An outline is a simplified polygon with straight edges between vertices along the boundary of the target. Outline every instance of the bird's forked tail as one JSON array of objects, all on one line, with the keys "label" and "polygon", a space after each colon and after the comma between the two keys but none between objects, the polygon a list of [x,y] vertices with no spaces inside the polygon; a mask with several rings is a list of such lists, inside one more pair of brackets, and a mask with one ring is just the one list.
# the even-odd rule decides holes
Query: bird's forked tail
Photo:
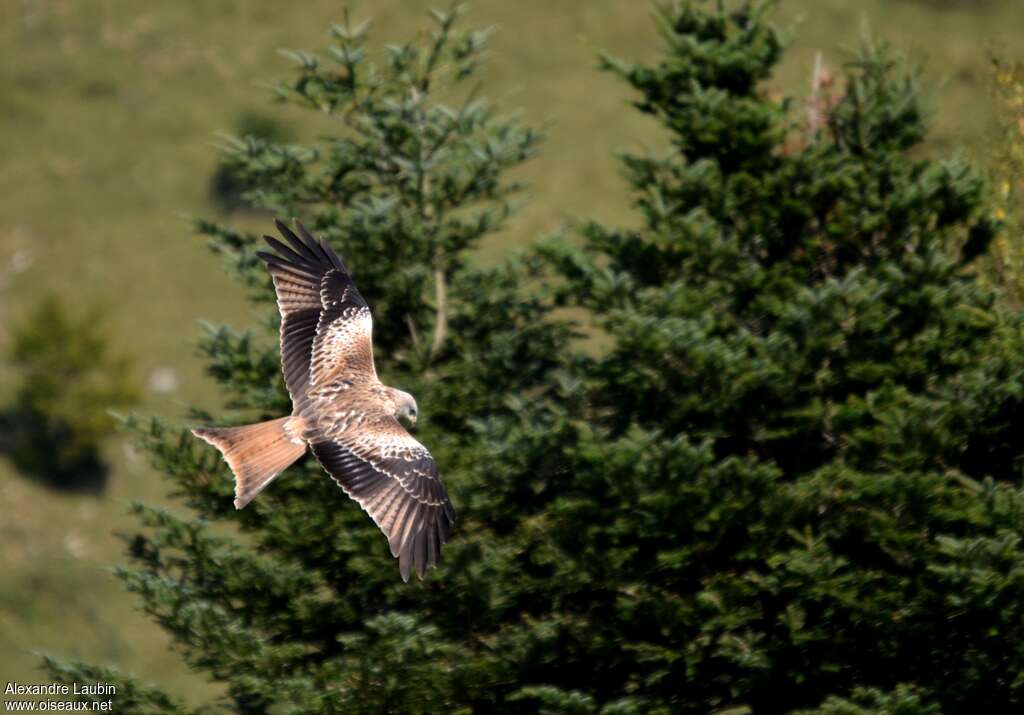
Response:
[{"label": "bird's forked tail", "polygon": [[252,425],[222,428],[203,428],[192,430],[193,434],[214,446],[220,451],[235,476],[235,495],[234,504],[237,509],[243,508],[268,485],[280,473],[303,455],[306,449],[306,442],[298,435],[302,433],[297,423],[301,418],[283,417]]}]

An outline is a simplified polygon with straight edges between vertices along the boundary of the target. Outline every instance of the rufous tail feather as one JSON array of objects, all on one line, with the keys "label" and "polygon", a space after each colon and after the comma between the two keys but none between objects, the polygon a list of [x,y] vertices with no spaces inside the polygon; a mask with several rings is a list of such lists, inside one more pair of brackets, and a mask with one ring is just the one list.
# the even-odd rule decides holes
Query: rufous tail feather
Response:
[{"label": "rufous tail feather", "polygon": [[296,417],[284,417],[248,426],[221,428],[201,428],[192,430],[193,434],[217,448],[222,454],[235,476],[235,495],[234,504],[237,509],[243,508],[283,471],[304,454],[307,444],[300,436],[301,428]]}]

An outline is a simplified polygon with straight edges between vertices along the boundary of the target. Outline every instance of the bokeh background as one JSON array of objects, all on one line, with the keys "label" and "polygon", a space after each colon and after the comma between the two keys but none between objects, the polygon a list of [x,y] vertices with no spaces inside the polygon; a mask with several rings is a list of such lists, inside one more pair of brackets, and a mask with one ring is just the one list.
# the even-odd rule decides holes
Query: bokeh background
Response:
[{"label": "bokeh background", "polygon": [[[267,218],[231,208],[218,189],[219,136],[265,127],[301,138],[330,129],[274,104],[267,85],[290,71],[280,48],[317,50],[327,43],[327,27],[342,18],[345,4],[315,0],[296,6],[264,0],[180,0],[160,3],[131,0],[5,0],[0,3],[0,355],[0,412],[24,377],[10,355],[13,336],[47,296],[56,296],[70,316],[102,315],[101,336],[139,396],[134,411],[180,417],[189,403],[215,409],[219,403],[194,348],[202,316],[243,326],[253,322],[244,294],[190,229],[188,216],[219,217],[253,229]],[[6,680],[38,680],[38,651],[115,665],[192,700],[209,687],[187,671],[160,630],[141,614],[110,570],[123,559],[115,531],[130,524],[125,512],[129,499],[163,502],[165,487],[130,446],[114,438],[101,445],[108,470],[102,490],[68,491],[22,474],[12,459],[0,455],[0,674]],[[484,79],[488,95],[547,128],[542,152],[515,176],[530,183],[530,201],[500,237],[479,249],[482,262],[585,215],[613,223],[632,221],[610,147],[633,148],[662,140],[638,113],[621,111],[629,98],[622,84],[595,70],[599,50],[642,60],[655,56],[659,43],[643,0],[477,0],[470,5],[470,23],[498,26]],[[997,153],[991,55],[1014,60],[1024,46],[1024,14],[1019,0],[785,0],[775,17],[801,29],[771,90],[799,97],[806,93],[817,53],[833,68],[843,62],[868,28],[920,64],[933,106],[931,146],[957,150],[985,164]],[[427,26],[428,1],[380,0],[347,4],[354,18],[372,16],[375,42],[403,39]]]}]

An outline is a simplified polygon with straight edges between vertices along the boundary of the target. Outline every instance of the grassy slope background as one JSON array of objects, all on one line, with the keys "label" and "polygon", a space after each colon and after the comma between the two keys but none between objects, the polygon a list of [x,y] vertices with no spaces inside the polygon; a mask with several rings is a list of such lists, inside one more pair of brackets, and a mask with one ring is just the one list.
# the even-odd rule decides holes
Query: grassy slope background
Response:
[{"label": "grassy slope background", "polygon": [[[149,391],[140,411],[178,416],[187,402],[216,408],[218,399],[193,352],[199,316],[246,326],[252,318],[243,296],[179,215],[216,215],[207,186],[217,161],[216,133],[233,130],[240,113],[252,109],[277,117],[307,138],[330,127],[272,105],[260,84],[290,70],[278,47],[318,50],[327,42],[326,27],[342,17],[342,3],[313,0],[296,12],[279,3],[218,0],[141,3],[125,0],[11,0],[0,4],[0,347],[17,315],[46,292],[56,292],[72,303],[107,307],[114,345],[135,356],[140,380],[146,386],[156,371],[172,370],[178,385],[172,392]],[[628,223],[628,207],[610,150],[660,142],[643,118],[624,108],[628,96],[614,80],[594,70],[599,47],[630,58],[653,58],[658,46],[647,3],[636,0],[475,0],[469,21],[497,25],[485,93],[549,128],[543,153],[520,173],[531,187],[532,202],[500,239],[481,249],[485,261],[581,215]],[[0,459],[0,680],[37,680],[35,650],[116,664],[194,700],[207,691],[180,663],[161,632],[136,610],[108,569],[122,559],[112,530],[131,527],[123,512],[128,499],[163,500],[163,484],[124,444],[107,445],[114,470],[104,497],[62,495],[21,479]],[[978,151],[985,146],[991,121],[988,48],[1015,48],[1024,40],[1024,18],[1015,0],[786,0],[777,15],[781,22],[801,18],[795,43],[775,84],[779,91],[803,95],[817,50],[833,68],[841,62],[865,23],[921,64],[934,91],[934,146]],[[355,18],[373,15],[376,41],[391,41],[426,27],[425,11],[435,3],[407,0],[349,3]],[[0,364],[0,401],[11,377]],[[253,217],[239,217],[234,223],[256,227]]]}]

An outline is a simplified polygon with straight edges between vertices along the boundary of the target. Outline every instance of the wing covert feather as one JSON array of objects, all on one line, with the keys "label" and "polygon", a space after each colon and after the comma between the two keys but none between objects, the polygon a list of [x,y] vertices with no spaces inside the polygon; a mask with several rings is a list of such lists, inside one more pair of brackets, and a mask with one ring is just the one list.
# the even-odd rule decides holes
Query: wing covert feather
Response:
[{"label": "wing covert feather", "polygon": [[356,289],[351,277],[338,271],[329,271],[322,279],[320,289],[321,311],[312,345],[312,354],[310,370],[310,382],[312,386],[323,384],[334,378],[376,379],[372,342],[372,316],[368,306]]}]

